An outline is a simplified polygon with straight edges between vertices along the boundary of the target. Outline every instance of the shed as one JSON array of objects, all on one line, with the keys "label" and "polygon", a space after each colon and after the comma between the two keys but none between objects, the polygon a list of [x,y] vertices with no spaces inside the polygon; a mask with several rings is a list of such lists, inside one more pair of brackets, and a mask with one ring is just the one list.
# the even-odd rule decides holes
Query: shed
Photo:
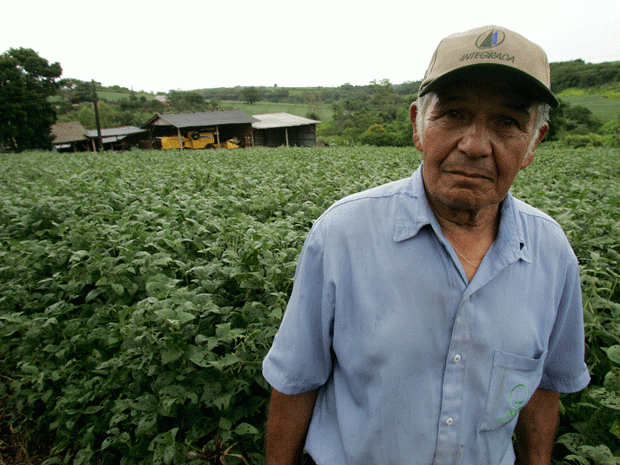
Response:
[{"label": "shed", "polygon": [[286,113],[272,113],[255,115],[253,116],[260,121],[251,124],[254,131],[254,143],[258,146],[267,146],[274,147],[283,145],[306,146],[316,146],[316,126],[320,121],[309,119]]},{"label": "shed", "polygon": [[57,123],[51,126],[51,132],[55,137],[53,143],[54,148],[59,152],[76,151],[84,151],[88,149],[88,140],[85,135],[86,131],[80,122],[74,121],[68,122]]},{"label": "shed", "polygon": [[[132,126],[125,126],[115,128],[101,129],[102,142],[104,150],[126,150],[140,145],[141,139],[147,137],[147,130]],[[90,130],[86,132],[86,137],[89,139],[91,147],[94,149],[98,135],[97,130]]]},{"label": "shed", "polygon": [[235,138],[240,141],[239,145],[243,147],[253,146],[252,135],[252,123],[257,122],[257,119],[240,110],[221,110],[195,113],[157,114],[142,126],[148,130],[150,141],[155,142],[165,136],[178,136],[180,139],[182,134],[193,131],[204,132],[212,132],[216,139],[217,144]]}]

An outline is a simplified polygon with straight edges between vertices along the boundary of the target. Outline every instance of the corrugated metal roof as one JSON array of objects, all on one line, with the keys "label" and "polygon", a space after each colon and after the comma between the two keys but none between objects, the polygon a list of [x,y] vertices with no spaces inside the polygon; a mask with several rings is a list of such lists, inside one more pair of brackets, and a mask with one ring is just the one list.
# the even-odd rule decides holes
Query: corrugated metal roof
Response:
[{"label": "corrugated metal roof", "polygon": [[159,126],[166,125],[171,125],[178,128],[200,127],[235,124],[245,124],[257,122],[257,119],[242,111],[238,110],[223,110],[217,111],[191,113],[165,114],[160,114],[150,120],[145,126],[150,124]]},{"label": "corrugated metal roof", "polygon": [[309,119],[286,113],[272,113],[268,114],[253,115],[260,121],[252,124],[253,129],[265,129],[283,127],[290,127],[315,124],[321,123],[320,121]]},{"label": "corrugated metal roof", "polygon": [[[122,126],[124,127],[101,129],[101,133],[102,137],[117,138],[122,137],[133,134],[144,133],[146,132],[146,130],[133,126]],[[90,130],[86,132],[87,137],[94,138],[98,136],[97,130]]]},{"label": "corrugated metal roof", "polygon": [[85,134],[87,130],[78,122],[74,121],[72,122],[57,123],[51,126],[51,132],[55,137],[53,144],[57,145],[86,140]]}]

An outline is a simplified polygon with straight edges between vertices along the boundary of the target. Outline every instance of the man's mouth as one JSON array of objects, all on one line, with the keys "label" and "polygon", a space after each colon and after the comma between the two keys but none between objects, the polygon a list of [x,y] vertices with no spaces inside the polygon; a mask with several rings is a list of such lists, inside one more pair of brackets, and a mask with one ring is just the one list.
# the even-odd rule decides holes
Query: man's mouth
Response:
[{"label": "man's mouth", "polygon": [[483,179],[490,179],[490,177],[485,173],[471,171],[465,170],[454,169],[452,170],[447,170],[447,173],[451,174],[470,178]]}]

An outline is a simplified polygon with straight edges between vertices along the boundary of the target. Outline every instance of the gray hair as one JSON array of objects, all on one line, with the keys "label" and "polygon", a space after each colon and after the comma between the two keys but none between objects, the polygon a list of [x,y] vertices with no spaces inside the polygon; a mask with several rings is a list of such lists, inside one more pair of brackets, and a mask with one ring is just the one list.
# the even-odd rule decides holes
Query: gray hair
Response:
[{"label": "gray hair", "polygon": [[[423,136],[426,125],[428,110],[436,105],[438,98],[436,92],[429,92],[429,93],[417,98],[417,106],[416,127],[417,133],[421,143],[423,143]],[[528,145],[526,153],[529,153],[532,149],[538,137],[540,129],[549,120],[550,104],[535,102],[531,107],[535,113],[534,129],[532,136]]]}]

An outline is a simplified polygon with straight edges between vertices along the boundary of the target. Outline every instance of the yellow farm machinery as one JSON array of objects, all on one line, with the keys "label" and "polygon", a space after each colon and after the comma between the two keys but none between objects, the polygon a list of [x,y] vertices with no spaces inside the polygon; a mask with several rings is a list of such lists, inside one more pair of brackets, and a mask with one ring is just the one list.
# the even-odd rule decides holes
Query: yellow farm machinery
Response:
[{"label": "yellow farm machinery", "polygon": [[181,148],[182,143],[183,148],[194,149],[208,149],[221,148],[230,149],[239,148],[239,139],[233,138],[224,142],[217,143],[213,132],[209,132],[190,131],[183,135],[161,137],[161,144],[163,149],[176,149]]}]

